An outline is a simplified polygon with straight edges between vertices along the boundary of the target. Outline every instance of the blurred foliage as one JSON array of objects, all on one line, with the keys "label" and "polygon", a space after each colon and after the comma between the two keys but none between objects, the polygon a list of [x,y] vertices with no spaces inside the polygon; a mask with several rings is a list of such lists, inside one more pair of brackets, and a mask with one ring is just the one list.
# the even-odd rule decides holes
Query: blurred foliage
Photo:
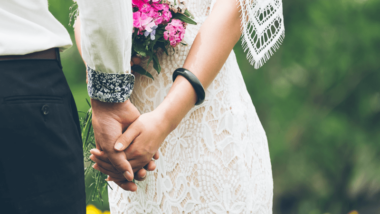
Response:
[{"label": "blurred foliage", "polygon": [[[378,166],[380,159],[380,45],[380,18],[379,13],[380,1],[376,0],[283,0],[286,32],[284,44],[264,67],[255,71],[247,61],[240,45],[235,46],[235,50],[248,90],[268,136],[274,179],[274,213],[289,214],[320,214],[325,213],[338,214],[356,210],[362,214],[380,213],[380,170]],[[87,96],[85,80],[85,68],[76,48],[72,47],[62,54],[62,58],[64,70],[80,111],[86,111],[88,106],[85,100]],[[74,41],[72,27],[68,26],[69,20],[69,8],[73,2],[69,0],[49,0],[51,11],[69,31]],[[106,202],[94,204],[103,210],[109,209]]]}]

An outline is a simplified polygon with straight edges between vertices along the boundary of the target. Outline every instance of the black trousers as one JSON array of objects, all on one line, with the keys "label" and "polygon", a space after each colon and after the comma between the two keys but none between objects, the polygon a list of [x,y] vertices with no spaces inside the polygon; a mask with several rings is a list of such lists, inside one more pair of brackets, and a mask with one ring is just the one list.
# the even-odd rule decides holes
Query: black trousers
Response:
[{"label": "black trousers", "polygon": [[21,214],[85,214],[85,201],[84,170],[82,144],[77,110],[72,95],[61,68],[60,62],[56,60],[16,60],[14,61],[0,61],[0,213]]}]

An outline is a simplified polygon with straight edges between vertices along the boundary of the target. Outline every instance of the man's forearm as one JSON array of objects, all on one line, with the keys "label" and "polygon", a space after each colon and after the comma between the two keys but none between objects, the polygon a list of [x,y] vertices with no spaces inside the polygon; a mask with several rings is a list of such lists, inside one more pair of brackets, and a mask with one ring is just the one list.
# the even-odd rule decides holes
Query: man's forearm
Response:
[{"label": "man's forearm", "polygon": [[105,102],[116,103],[122,103],[129,99],[133,89],[135,79],[133,74],[131,74],[130,64],[132,37],[132,5],[130,0],[115,0],[111,1],[95,0],[78,0],[78,4],[80,15],[75,32],[78,48],[87,66],[88,93],[91,98]]}]

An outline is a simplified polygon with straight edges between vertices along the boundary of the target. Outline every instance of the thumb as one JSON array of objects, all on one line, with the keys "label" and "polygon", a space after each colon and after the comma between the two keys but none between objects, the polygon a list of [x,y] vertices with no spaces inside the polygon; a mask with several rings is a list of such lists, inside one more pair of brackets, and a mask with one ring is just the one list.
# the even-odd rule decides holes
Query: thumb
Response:
[{"label": "thumb", "polygon": [[114,146],[114,149],[117,151],[124,151],[140,133],[140,131],[137,127],[132,124],[117,140]]}]

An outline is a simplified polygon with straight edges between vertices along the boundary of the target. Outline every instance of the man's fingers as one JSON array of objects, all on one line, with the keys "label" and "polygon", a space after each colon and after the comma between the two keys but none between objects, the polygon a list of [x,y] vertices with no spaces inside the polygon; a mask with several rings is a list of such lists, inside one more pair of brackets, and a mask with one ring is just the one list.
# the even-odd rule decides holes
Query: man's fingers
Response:
[{"label": "man's fingers", "polygon": [[132,168],[130,164],[127,160],[126,156],[124,152],[117,152],[115,153],[110,153],[108,156],[109,159],[111,163],[118,171],[123,173],[124,177],[129,181],[133,181],[133,179],[134,177]]},{"label": "man's fingers", "polygon": [[98,165],[103,168],[109,171],[113,172],[117,174],[120,174],[120,172],[116,171],[118,170],[114,168],[112,164],[105,162],[97,158],[96,156],[92,155],[91,154],[90,159],[93,161]]},{"label": "man's fingers", "polygon": [[114,179],[121,180],[125,180],[124,176],[121,174],[117,174],[113,172],[109,171],[108,170],[103,168],[96,163],[93,166],[93,168],[103,173],[113,177]]},{"label": "man's fingers", "polygon": [[120,152],[125,150],[131,143],[140,133],[140,130],[138,129],[132,124],[117,140],[114,146],[114,148],[115,150]]},{"label": "man's fingers", "polygon": [[123,176],[119,178],[114,178],[110,176],[108,176],[107,179],[104,180],[108,181],[121,182],[127,182],[127,181]]},{"label": "man's fingers", "polygon": [[140,181],[141,181],[145,180],[147,173],[147,172],[144,168],[142,169],[141,169],[135,173],[135,180]]},{"label": "man's fingers", "polygon": [[103,151],[98,150],[100,149],[94,149],[90,150],[91,154],[95,156],[95,158],[107,163],[112,164],[113,167],[119,172],[123,173],[124,176],[128,181],[132,181],[134,177],[132,168],[129,162],[127,161],[126,156],[124,152],[112,152],[106,153]]},{"label": "man's fingers", "polygon": [[143,166],[146,166],[150,163],[146,164],[142,163],[140,160],[134,159],[129,161],[131,165],[133,170],[135,173],[139,170],[143,168],[145,167]]},{"label": "man's fingers", "polygon": [[137,185],[135,183],[131,182],[114,182],[123,189],[127,191],[130,191],[135,192],[137,189]]},{"label": "man's fingers", "polygon": [[90,153],[100,160],[110,164],[111,163],[108,158],[107,156],[108,155],[104,153],[104,152],[97,149],[94,149],[90,150]]}]

